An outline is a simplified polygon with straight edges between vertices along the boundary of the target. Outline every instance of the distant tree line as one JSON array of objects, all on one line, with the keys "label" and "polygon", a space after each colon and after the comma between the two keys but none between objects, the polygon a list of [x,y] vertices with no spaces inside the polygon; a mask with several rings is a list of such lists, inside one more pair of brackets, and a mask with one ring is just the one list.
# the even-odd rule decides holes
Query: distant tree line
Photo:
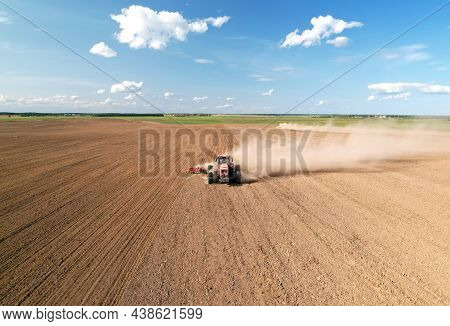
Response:
[{"label": "distant tree line", "polygon": [[27,117],[38,116],[36,117],[43,116],[76,116],[99,117],[105,117],[138,116],[144,116],[142,117],[149,116],[153,116],[151,117],[158,116],[162,117],[165,115],[163,114],[157,113],[153,114],[149,113],[143,114],[137,114],[129,113],[125,114],[115,113],[44,113],[30,112],[22,113],[4,112],[0,112],[0,115],[10,115]]},{"label": "distant tree line", "polygon": [[168,114],[156,113],[47,113],[27,112],[23,113],[11,112],[0,112],[0,115],[21,116],[25,117],[42,116],[75,116],[98,117],[155,117],[174,116],[179,117],[202,116],[213,116],[217,115],[226,116],[299,116],[323,118],[347,118],[351,119],[372,118],[379,118],[381,117],[386,118],[409,119],[421,118],[424,119],[449,119],[449,116],[437,116],[415,115],[395,115],[353,114],[344,115],[338,114],[244,114],[222,114],[182,113],[172,113]]}]

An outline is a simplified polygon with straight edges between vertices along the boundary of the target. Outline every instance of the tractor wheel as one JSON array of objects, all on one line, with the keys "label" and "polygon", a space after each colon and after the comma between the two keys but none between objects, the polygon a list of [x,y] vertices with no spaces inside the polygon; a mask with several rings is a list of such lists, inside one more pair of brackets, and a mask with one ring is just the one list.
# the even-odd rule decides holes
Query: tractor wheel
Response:
[{"label": "tractor wheel", "polygon": [[241,173],[240,171],[236,171],[235,174],[235,178],[234,180],[236,184],[241,184]]},{"label": "tractor wheel", "polygon": [[214,177],[213,173],[208,173],[208,184],[213,184],[214,182]]}]

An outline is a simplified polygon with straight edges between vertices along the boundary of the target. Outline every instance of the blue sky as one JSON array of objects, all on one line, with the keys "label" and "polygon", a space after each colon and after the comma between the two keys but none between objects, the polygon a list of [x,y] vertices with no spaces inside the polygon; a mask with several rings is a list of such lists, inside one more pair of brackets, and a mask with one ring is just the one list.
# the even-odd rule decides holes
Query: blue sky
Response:
[{"label": "blue sky", "polygon": [[[90,66],[0,3],[0,111],[77,112],[117,112],[152,113],[157,111],[130,92],[130,88],[165,112],[232,113],[285,113],[296,104],[443,4],[443,0],[413,1],[213,1],[209,0],[191,1],[160,0],[150,1],[110,1],[2,0],[124,84],[119,84]],[[450,5],[444,9],[291,113],[393,114],[450,115]]]}]

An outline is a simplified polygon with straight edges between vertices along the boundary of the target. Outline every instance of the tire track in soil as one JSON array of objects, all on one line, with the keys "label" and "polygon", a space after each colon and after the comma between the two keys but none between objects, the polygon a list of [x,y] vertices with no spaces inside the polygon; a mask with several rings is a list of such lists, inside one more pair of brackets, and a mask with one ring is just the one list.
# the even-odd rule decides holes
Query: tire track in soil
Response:
[{"label": "tire track in soil", "polygon": [[170,214],[165,220],[151,249],[146,255],[124,294],[122,304],[137,305],[221,305],[225,304],[238,305],[280,304],[285,305],[442,305],[450,303],[448,237],[449,231],[448,204],[441,199],[450,195],[450,176],[444,172],[450,161],[450,154],[379,163],[369,171],[361,170],[313,173],[309,176],[295,176],[271,178],[238,187],[229,187],[225,185],[207,185],[201,177],[195,176],[189,179]]},{"label": "tire track in soil", "polygon": [[[450,207],[441,199],[450,196],[449,175],[443,172],[450,161],[449,155],[381,163],[372,171],[339,171],[301,176],[278,177],[234,187],[223,185],[208,186],[203,176],[187,176],[182,173],[191,163],[183,150],[195,151],[201,163],[211,160],[201,149],[183,142],[182,150],[175,149],[164,137],[166,130],[174,131],[179,127],[109,120],[69,120],[11,123],[0,124],[0,180],[0,291],[0,303],[11,305],[129,304],[133,305],[266,304],[448,304],[450,300],[448,237],[450,227],[447,213]],[[160,162],[165,168],[152,178],[138,178],[138,131],[143,126],[161,132]],[[206,144],[213,153],[226,152],[237,143],[224,132],[219,134],[218,142]],[[195,135],[207,127],[195,127]],[[224,126],[211,126],[220,132]]]},{"label": "tire track in soil", "polygon": [[[67,160],[52,161],[54,168],[49,169],[48,163],[55,157],[39,160],[32,172],[40,180],[50,182],[47,188],[35,186],[26,175],[21,175],[20,149],[11,161],[13,166],[17,161],[19,178],[13,187],[2,186],[0,196],[8,194],[12,189],[14,205],[0,207],[4,214],[13,218],[19,214],[25,217],[24,224],[13,233],[5,233],[6,229],[11,228],[11,219],[5,220],[2,216],[1,234],[5,237],[1,244],[0,251],[2,259],[0,263],[0,302],[10,304],[114,304],[119,300],[124,287],[132,276],[140,255],[149,246],[161,219],[167,214],[185,179],[173,174],[167,177],[157,176],[151,179],[142,179],[137,176],[137,133],[142,124],[110,121],[87,124],[71,121],[64,125],[70,131],[62,138],[80,137],[84,139],[86,151],[61,147],[59,151],[66,151]],[[27,127],[7,125],[8,134],[17,133],[27,138]],[[181,160],[174,156],[173,149],[166,149],[163,160],[174,162]],[[28,156],[34,151],[39,152],[39,146],[34,145],[30,150],[24,152]],[[76,165],[70,164],[82,152],[86,159],[75,160]],[[89,198],[85,197],[101,189],[101,193]],[[49,131],[44,129],[39,137],[44,138]],[[31,204],[21,205],[30,198],[34,198]],[[41,213],[33,214],[33,208],[38,208]],[[92,134],[89,128],[96,128]],[[103,134],[99,141],[97,134]],[[116,175],[109,176],[111,171]]]}]

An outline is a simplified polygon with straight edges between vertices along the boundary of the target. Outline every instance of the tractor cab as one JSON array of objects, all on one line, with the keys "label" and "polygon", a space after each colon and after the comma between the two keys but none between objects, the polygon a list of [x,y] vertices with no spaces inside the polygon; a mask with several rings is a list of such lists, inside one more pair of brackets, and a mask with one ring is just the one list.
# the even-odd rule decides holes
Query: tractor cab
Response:
[{"label": "tractor cab", "polygon": [[231,157],[227,155],[220,155],[216,158],[216,162],[220,165],[223,164],[227,164],[227,165],[233,162],[233,161],[232,157]]}]

